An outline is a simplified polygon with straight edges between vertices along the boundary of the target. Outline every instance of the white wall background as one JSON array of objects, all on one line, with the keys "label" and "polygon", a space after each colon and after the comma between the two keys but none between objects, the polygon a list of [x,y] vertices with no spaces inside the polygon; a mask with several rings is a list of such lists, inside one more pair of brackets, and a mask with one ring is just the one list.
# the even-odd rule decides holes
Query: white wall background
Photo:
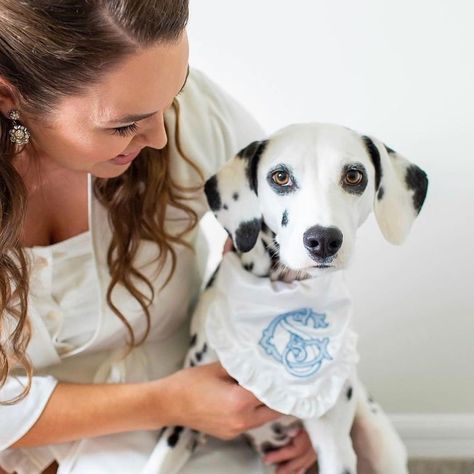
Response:
[{"label": "white wall background", "polygon": [[372,218],[360,229],[356,256],[349,274],[355,304],[361,356],[360,371],[367,386],[390,413],[457,414],[474,413],[474,27],[474,2],[429,0],[408,1],[238,0],[193,0],[189,32],[191,46],[191,64],[203,70],[248,108],[269,132],[293,122],[324,121],[339,123],[379,138],[427,171],[430,181],[428,200],[404,247],[394,247],[384,241]]}]

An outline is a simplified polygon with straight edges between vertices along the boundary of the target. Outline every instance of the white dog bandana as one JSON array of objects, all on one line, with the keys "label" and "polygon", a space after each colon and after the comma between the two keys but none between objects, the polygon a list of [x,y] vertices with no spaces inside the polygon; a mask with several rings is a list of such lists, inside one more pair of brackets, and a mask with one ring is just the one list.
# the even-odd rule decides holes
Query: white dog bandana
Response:
[{"label": "white dog bandana", "polygon": [[343,272],[339,271],[311,279],[289,283],[258,277],[243,269],[237,255],[229,252],[224,257],[213,288],[215,292],[207,317],[206,326],[207,338],[227,372],[243,386],[269,407],[282,413],[305,419],[321,416],[335,404],[342,388],[358,360],[356,345],[357,336],[350,327],[351,303],[344,281]]}]

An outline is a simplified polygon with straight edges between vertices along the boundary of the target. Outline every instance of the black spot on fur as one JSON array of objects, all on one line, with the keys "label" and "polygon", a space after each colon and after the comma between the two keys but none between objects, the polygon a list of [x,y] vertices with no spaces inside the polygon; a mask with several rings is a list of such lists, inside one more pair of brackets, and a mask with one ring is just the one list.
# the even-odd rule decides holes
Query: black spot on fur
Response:
[{"label": "black spot on fur", "polygon": [[380,187],[377,194],[377,199],[380,200],[383,198],[384,194],[384,190],[383,186],[380,186]]},{"label": "black spot on fur", "polygon": [[345,468],[342,472],[342,474],[352,474],[351,470],[347,468]]},{"label": "black spot on fur", "polygon": [[427,192],[428,184],[428,180],[427,176],[425,172],[415,165],[409,165],[406,170],[405,180],[406,184],[409,189],[414,191],[413,199],[413,203],[415,210],[419,213],[424,202]]},{"label": "black spot on fur", "polygon": [[271,443],[267,441],[261,444],[260,449],[264,454],[268,454],[269,453],[277,450],[280,449],[280,446],[276,446]]},{"label": "black spot on fur", "polygon": [[264,221],[262,221],[262,233],[266,235],[270,239],[272,240],[272,245],[268,244],[266,240],[263,237],[261,240],[263,246],[271,261],[272,268],[276,268],[279,264],[279,245],[275,242],[275,238],[276,234],[268,227]]},{"label": "black spot on fur", "polygon": [[282,227],[286,227],[288,223],[288,212],[289,211],[285,210],[282,216],[282,221],[281,223]]},{"label": "black spot on fur", "polygon": [[197,338],[197,334],[193,334],[190,340],[190,342],[189,346],[192,347],[196,344]]},{"label": "black spot on fur", "polygon": [[243,268],[247,271],[251,272],[252,271],[254,267],[254,263],[252,262],[248,263],[247,263],[243,265]]},{"label": "black spot on fur", "polygon": [[349,387],[346,393],[346,396],[348,400],[351,400],[353,392],[353,388],[351,387]]},{"label": "black spot on fur", "polygon": [[224,204],[223,207],[224,210],[228,210],[228,208],[227,204]]},{"label": "black spot on fur", "polygon": [[190,367],[195,367],[196,363],[195,365],[195,362],[192,360],[191,359],[189,363]]},{"label": "black spot on fur", "polygon": [[281,434],[285,431],[283,425],[279,424],[281,423],[275,422],[277,423],[273,423],[271,426],[272,431],[276,434]]},{"label": "black spot on fur", "polygon": [[279,258],[279,250],[277,246],[270,246],[264,241],[266,240],[261,239],[263,246],[271,261],[271,265],[272,269],[274,269],[278,267],[280,261]]},{"label": "black spot on fur", "polygon": [[386,149],[389,154],[395,154],[396,152],[392,149],[386,145],[384,144],[385,149]]},{"label": "black spot on fur", "polygon": [[251,221],[244,222],[240,224],[235,233],[235,243],[239,251],[243,252],[247,252],[251,250],[254,246],[258,237],[258,235],[261,229],[261,219],[256,218]]},{"label": "black spot on fur", "polygon": [[207,343],[204,343],[204,344],[201,350],[195,353],[194,356],[197,362],[201,362],[204,354],[206,353],[208,348]]},{"label": "black spot on fur", "polygon": [[216,211],[220,210],[222,205],[221,200],[220,194],[218,188],[217,179],[216,174],[206,181],[204,188],[205,193],[209,204],[209,206],[212,211]]},{"label": "black spot on fur", "polygon": [[183,430],[183,427],[179,426],[175,426],[172,433],[168,438],[167,441],[168,446],[172,448],[174,448],[178,442],[179,440],[180,434]]},{"label": "black spot on fur", "polygon": [[258,195],[257,175],[258,163],[261,155],[265,149],[268,141],[264,140],[262,141],[255,141],[251,143],[246,147],[239,152],[237,156],[244,159],[248,159],[248,163],[246,169],[246,173],[249,183],[251,189]]},{"label": "black spot on fur", "polygon": [[234,192],[232,197],[234,201],[237,201],[239,197],[239,194],[236,192]]},{"label": "black spot on fur", "polygon": [[363,140],[366,147],[367,151],[374,166],[375,170],[375,189],[378,190],[381,182],[382,176],[382,171],[380,154],[376,146],[370,138],[366,136],[362,136],[362,140]]},{"label": "black spot on fur", "polygon": [[274,423],[270,426],[273,432],[273,439],[281,444],[281,442],[286,440],[288,439],[288,435],[286,433],[286,429],[284,426],[277,422],[278,423]]}]

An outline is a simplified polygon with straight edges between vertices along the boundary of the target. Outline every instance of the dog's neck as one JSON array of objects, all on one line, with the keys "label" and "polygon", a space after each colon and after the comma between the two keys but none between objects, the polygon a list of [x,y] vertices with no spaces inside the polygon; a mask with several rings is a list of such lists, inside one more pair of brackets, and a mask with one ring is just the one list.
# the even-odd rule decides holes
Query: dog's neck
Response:
[{"label": "dog's neck", "polygon": [[275,234],[263,221],[262,227],[255,245],[249,252],[239,254],[243,267],[248,271],[259,277],[268,277],[273,281],[277,280],[289,282],[311,278],[306,272],[292,270],[280,262],[279,251],[279,245],[275,238]]}]

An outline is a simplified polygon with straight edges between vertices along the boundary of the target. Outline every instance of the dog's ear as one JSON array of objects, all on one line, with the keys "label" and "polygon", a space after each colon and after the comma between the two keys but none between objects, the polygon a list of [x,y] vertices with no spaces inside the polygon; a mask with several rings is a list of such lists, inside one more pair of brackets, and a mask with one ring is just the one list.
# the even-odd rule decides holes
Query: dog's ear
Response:
[{"label": "dog's ear", "polygon": [[248,252],[254,247],[261,229],[262,219],[258,198],[258,186],[257,173],[259,160],[267,144],[267,140],[252,142],[229,161],[225,165],[218,173],[207,180],[205,184],[205,191],[209,205],[217,219],[230,235],[237,250],[241,252]]},{"label": "dog's ear", "polygon": [[428,185],[427,174],[417,166],[411,163],[393,150],[374,138],[363,135],[362,139],[375,169],[375,191],[374,212],[379,226],[385,238],[391,243],[399,244],[404,241],[414,220],[420,212],[426,196]]}]

